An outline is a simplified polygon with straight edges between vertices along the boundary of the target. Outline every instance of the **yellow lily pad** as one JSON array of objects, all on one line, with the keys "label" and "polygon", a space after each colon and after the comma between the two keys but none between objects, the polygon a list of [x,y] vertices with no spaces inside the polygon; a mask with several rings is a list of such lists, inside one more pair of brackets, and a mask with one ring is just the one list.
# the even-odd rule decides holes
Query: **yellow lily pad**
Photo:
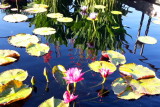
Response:
[{"label": "yellow lily pad", "polygon": [[156,24],[160,24],[160,19],[158,20],[153,20],[152,22]]},{"label": "yellow lily pad", "polygon": [[37,28],[33,30],[33,33],[40,35],[51,35],[56,33],[56,30],[54,28],[48,27],[40,27],[42,28]]},{"label": "yellow lily pad", "polygon": [[99,72],[100,69],[105,68],[110,69],[110,72],[114,72],[116,70],[116,66],[114,64],[104,61],[96,61],[89,64],[90,69],[96,72]]},{"label": "yellow lily pad", "polygon": [[39,42],[39,40],[37,36],[23,33],[19,33],[21,34],[18,34],[14,36],[9,37],[8,40],[11,45],[18,47],[26,47],[31,43],[33,43],[34,44]]},{"label": "yellow lily pad", "polygon": [[26,47],[26,51],[29,55],[36,56],[42,56],[48,53],[50,49],[48,45],[41,43],[37,43],[35,44],[30,44]]},{"label": "yellow lily pad", "polygon": [[24,10],[25,12],[32,13],[39,13],[46,12],[48,10],[46,8],[38,7],[32,7],[34,8],[29,8]]},{"label": "yellow lily pad", "polygon": [[111,11],[112,14],[119,15],[123,13],[120,11]]},{"label": "yellow lily pad", "polygon": [[107,7],[103,5],[102,5],[95,5],[94,8],[99,9],[103,9]]},{"label": "yellow lily pad", "polygon": [[11,5],[7,4],[0,4],[0,9],[5,9],[11,7]]},{"label": "yellow lily pad", "polygon": [[64,103],[64,101],[60,99],[56,99],[53,97],[52,97],[48,99],[39,105],[38,107],[69,107],[69,103]]},{"label": "yellow lily pad", "polygon": [[0,86],[7,83],[12,80],[24,81],[27,77],[28,75],[27,71],[25,71],[22,69],[12,69],[10,70],[5,71],[1,73],[0,74]]},{"label": "yellow lily pad", "polygon": [[28,18],[26,15],[20,14],[10,14],[5,16],[4,15],[3,20],[4,20],[8,22],[12,22],[13,23],[26,21]]},{"label": "yellow lily pad", "polygon": [[123,64],[127,63],[126,62],[126,60],[125,56],[118,52],[112,50],[108,50],[106,51],[102,51],[102,55],[105,54],[107,54],[108,55],[111,62],[112,63],[116,65]]},{"label": "yellow lily pad", "polygon": [[3,65],[9,64],[14,62],[17,61],[17,60],[20,56],[21,55],[17,52],[13,50],[0,50],[0,66]]},{"label": "yellow lily pad", "polygon": [[72,18],[68,17],[63,17],[61,18],[57,18],[57,21],[62,22],[72,22],[74,20]]},{"label": "yellow lily pad", "polygon": [[140,42],[147,44],[156,44],[157,43],[157,39],[154,38],[150,36],[139,36],[138,39]]},{"label": "yellow lily pad", "polygon": [[59,13],[51,13],[47,14],[47,17],[52,18],[62,18],[63,16],[63,14]]},{"label": "yellow lily pad", "polygon": [[129,63],[131,64],[125,64],[121,66],[120,67],[119,69],[121,73],[125,75],[132,76],[132,78],[137,79],[141,79],[155,77],[155,72],[146,67],[145,67],[141,65],[137,65],[133,63]]},{"label": "yellow lily pad", "polygon": [[13,80],[8,83],[2,86],[0,86],[0,105],[8,105],[12,103],[20,100],[25,99],[31,94],[32,90],[32,88],[27,85],[23,84],[21,81]]},{"label": "yellow lily pad", "polygon": [[45,4],[35,4],[34,3],[33,8],[48,8],[49,6]]}]

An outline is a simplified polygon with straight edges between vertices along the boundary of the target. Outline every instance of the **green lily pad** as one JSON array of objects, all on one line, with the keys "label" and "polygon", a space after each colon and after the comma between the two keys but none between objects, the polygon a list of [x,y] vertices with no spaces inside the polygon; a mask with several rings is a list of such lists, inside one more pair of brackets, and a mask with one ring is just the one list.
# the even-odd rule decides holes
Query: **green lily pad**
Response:
[{"label": "green lily pad", "polygon": [[42,56],[48,53],[50,49],[48,45],[41,43],[37,43],[35,44],[30,44],[26,47],[26,51],[29,55],[36,56]]},{"label": "green lily pad", "polygon": [[96,72],[99,72],[100,69],[105,68],[110,69],[110,72],[114,72],[116,70],[116,66],[114,64],[104,61],[96,61],[89,64],[90,69]]},{"label": "green lily pad", "polygon": [[129,63],[131,64],[125,64],[121,66],[120,67],[119,69],[121,73],[125,75],[132,76],[132,78],[137,79],[143,79],[148,78],[155,77],[155,72],[146,67],[145,67],[141,65],[137,65],[133,63]]},{"label": "green lily pad", "polygon": [[56,65],[58,66],[54,66],[52,69],[52,73],[57,82],[63,85],[66,85],[66,81],[62,78],[66,76],[65,71],[66,73],[66,71],[65,67],[61,65]]},{"label": "green lily pad", "polygon": [[12,69],[10,70],[5,71],[1,73],[0,74],[0,86],[7,83],[12,80],[24,81],[27,77],[28,75],[27,71],[25,71],[22,69]]},{"label": "green lily pad", "polygon": [[40,35],[51,35],[56,33],[56,30],[54,28],[48,27],[40,27],[42,28],[37,28],[33,30],[33,33]]},{"label": "green lily pad", "polygon": [[49,6],[45,4],[34,4],[33,7],[36,8],[48,8]]},{"label": "green lily pad", "polygon": [[23,84],[21,81],[13,80],[8,83],[2,86],[0,86],[0,105],[7,105],[20,100],[27,98],[31,93],[32,92],[32,88],[27,85]]},{"label": "green lily pad", "polygon": [[38,7],[34,7],[26,9],[23,11],[30,13],[34,13],[32,14],[36,13],[40,13],[45,12],[48,10],[46,8]]},{"label": "green lily pad", "polygon": [[0,66],[3,65],[9,64],[15,62],[20,56],[21,55],[17,52],[13,50],[0,50]]},{"label": "green lily pad", "polygon": [[5,16],[4,16],[3,20],[7,21],[8,22],[12,22],[13,23],[26,21],[28,18],[26,15],[20,14],[10,14]]},{"label": "green lily pad", "polygon": [[33,43],[34,44],[39,42],[39,40],[37,36],[28,34],[21,33],[19,34],[18,34],[14,36],[9,37],[8,40],[11,45],[18,47],[26,47],[31,43]]},{"label": "green lily pad", "polygon": [[102,56],[104,54],[108,54],[109,56],[109,60],[110,58],[111,63],[116,64],[114,65],[125,64],[126,63],[126,59],[125,56],[118,52],[112,50],[108,50],[106,51],[102,51]]},{"label": "green lily pad", "polygon": [[149,36],[139,36],[138,39],[140,42],[147,44],[156,44],[157,43],[157,39],[154,38]]},{"label": "green lily pad", "polygon": [[112,14],[119,15],[123,13],[120,11],[111,11]]},{"label": "green lily pad", "polygon": [[54,18],[62,18],[63,16],[63,14],[59,13],[51,13],[47,14],[47,17]]},{"label": "green lily pad", "polygon": [[64,103],[64,101],[60,99],[56,99],[53,97],[52,97],[48,99],[39,105],[38,107],[69,107],[69,103]]}]

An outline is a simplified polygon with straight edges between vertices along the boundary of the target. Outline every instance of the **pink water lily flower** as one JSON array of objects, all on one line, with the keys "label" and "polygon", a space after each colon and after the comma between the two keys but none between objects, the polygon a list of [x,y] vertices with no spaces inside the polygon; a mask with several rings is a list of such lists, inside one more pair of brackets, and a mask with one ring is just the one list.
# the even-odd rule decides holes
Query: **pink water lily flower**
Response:
[{"label": "pink water lily flower", "polygon": [[85,74],[80,72],[82,71],[82,69],[78,69],[77,67],[74,68],[69,68],[66,72],[66,77],[62,77],[66,80],[67,80],[68,85],[69,84],[72,83],[76,83],[83,80],[84,78],[81,77]]},{"label": "pink water lily flower", "polygon": [[97,20],[96,19],[98,15],[98,13],[93,13],[95,12],[89,14],[89,18],[93,20]]},{"label": "pink water lily flower", "polygon": [[105,78],[113,73],[113,72],[110,71],[112,70],[105,68],[100,69],[99,71],[101,74],[103,78]]},{"label": "pink water lily flower", "polygon": [[74,96],[74,95],[69,93],[69,91],[65,91],[64,95],[63,93],[63,98],[65,103],[68,103],[74,100],[78,97],[78,95]]}]

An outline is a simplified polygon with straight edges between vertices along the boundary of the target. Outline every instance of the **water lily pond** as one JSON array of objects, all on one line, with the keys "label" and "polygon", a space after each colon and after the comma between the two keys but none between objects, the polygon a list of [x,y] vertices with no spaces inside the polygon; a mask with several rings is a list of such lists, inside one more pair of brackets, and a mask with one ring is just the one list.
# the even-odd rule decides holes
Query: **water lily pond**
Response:
[{"label": "water lily pond", "polygon": [[109,106],[116,107],[123,107],[127,106],[132,107],[157,107],[160,103],[160,69],[159,65],[160,53],[159,48],[160,44],[159,34],[160,36],[160,4],[141,0],[136,0],[132,1],[128,0],[1,0],[0,5],[0,106],[13,107],[96,107],[105,107]]}]

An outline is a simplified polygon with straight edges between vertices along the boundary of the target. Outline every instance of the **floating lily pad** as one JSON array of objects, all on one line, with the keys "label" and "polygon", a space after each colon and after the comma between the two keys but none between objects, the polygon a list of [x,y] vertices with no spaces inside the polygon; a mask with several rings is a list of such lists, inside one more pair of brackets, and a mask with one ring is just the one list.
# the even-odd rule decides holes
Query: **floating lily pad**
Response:
[{"label": "floating lily pad", "polygon": [[49,6],[45,4],[34,4],[33,7],[36,8],[48,8]]},{"label": "floating lily pad", "polygon": [[105,68],[110,69],[110,72],[114,72],[116,70],[116,66],[114,64],[104,61],[96,61],[89,64],[90,69],[96,72],[99,72],[100,69]]},{"label": "floating lily pad", "polygon": [[11,11],[18,11],[18,8],[11,8]]},{"label": "floating lily pad", "polygon": [[112,29],[119,29],[121,27],[119,26],[112,26]]},{"label": "floating lily pad", "polygon": [[51,13],[47,14],[47,17],[54,18],[62,18],[63,16],[63,14],[59,13]]},{"label": "floating lily pad", "polygon": [[23,84],[21,81],[13,80],[8,83],[2,86],[0,86],[0,105],[7,105],[20,100],[27,98],[31,93],[32,92],[32,88],[27,85]]},{"label": "floating lily pad", "polygon": [[112,14],[119,15],[123,13],[120,11],[111,11]]},{"label": "floating lily pad", "polygon": [[68,17],[63,17],[61,18],[57,18],[57,21],[62,22],[72,22],[74,20],[72,18]]},{"label": "floating lily pad", "polygon": [[112,50],[108,50],[106,51],[102,51],[102,55],[107,54],[108,55],[111,62],[112,63],[116,65],[123,64],[127,63],[126,62],[126,60],[125,56],[118,52]]},{"label": "floating lily pad", "polygon": [[27,77],[28,75],[27,71],[25,71],[22,69],[12,69],[10,70],[5,71],[1,73],[0,74],[0,86],[7,83],[12,80],[24,81]]},{"label": "floating lily pad", "polygon": [[119,69],[122,74],[126,75],[131,76],[135,79],[141,79],[155,77],[155,72],[146,67],[145,67],[141,65],[137,65],[133,63],[129,63],[131,64],[125,64],[121,66],[120,67]]},{"label": "floating lily pad", "polygon": [[[117,78],[117,79],[113,81],[112,86],[112,90],[113,88],[114,94],[115,94],[119,97],[117,98],[129,100],[132,99],[137,99],[144,95],[145,94],[139,93],[133,90],[131,86],[128,85],[130,84],[127,84],[125,77],[123,78]],[[131,79],[133,78],[129,77],[127,78],[131,78]]]},{"label": "floating lily pad", "polygon": [[18,47],[26,47],[31,43],[33,43],[34,44],[39,42],[39,40],[37,36],[23,33],[19,33],[21,34],[18,34],[14,36],[9,37],[8,40],[11,45]]},{"label": "floating lily pad", "polygon": [[69,103],[64,103],[64,101],[60,99],[56,99],[53,97],[52,97],[48,99],[39,105],[38,107],[69,107]]},{"label": "floating lily pad", "polygon": [[40,27],[42,28],[37,28],[33,30],[33,33],[40,35],[51,35],[56,33],[56,30],[54,28],[48,27]]},{"label": "floating lily pad", "polygon": [[3,20],[7,21],[8,22],[12,22],[13,23],[26,21],[28,18],[26,15],[20,14],[10,14],[5,16],[4,16]]},{"label": "floating lily pad", "polygon": [[107,8],[103,5],[95,5],[94,8],[101,9]]},{"label": "floating lily pad", "polygon": [[45,8],[40,7],[36,8],[38,7],[32,7],[34,8],[29,8],[24,10],[25,12],[32,13],[39,13],[46,12],[48,10]]},{"label": "floating lily pad", "polygon": [[0,65],[4,65],[12,63],[16,61],[20,56],[21,55],[17,52],[13,50],[0,50]]},{"label": "floating lily pad", "polygon": [[49,52],[50,49],[48,45],[41,43],[37,43],[35,44],[31,44],[26,47],[26,52],[31,55],[34,56],[42,56]]},{"label": "floating lily pad", "polygon": [[11,5],[7,4],[0,4],[0,9],[5,9],[11,7]]},{"label": "floating lily pad", "polygon": [[156,24],[160,24],[160,20],[153,20],[152,22]]},{"label": "floating lily pad", "polygon": [[149,36],[139,36],[138,39],[140,42],[147,44],[156,44],[157,43],[157,39],[154,38]]}]

